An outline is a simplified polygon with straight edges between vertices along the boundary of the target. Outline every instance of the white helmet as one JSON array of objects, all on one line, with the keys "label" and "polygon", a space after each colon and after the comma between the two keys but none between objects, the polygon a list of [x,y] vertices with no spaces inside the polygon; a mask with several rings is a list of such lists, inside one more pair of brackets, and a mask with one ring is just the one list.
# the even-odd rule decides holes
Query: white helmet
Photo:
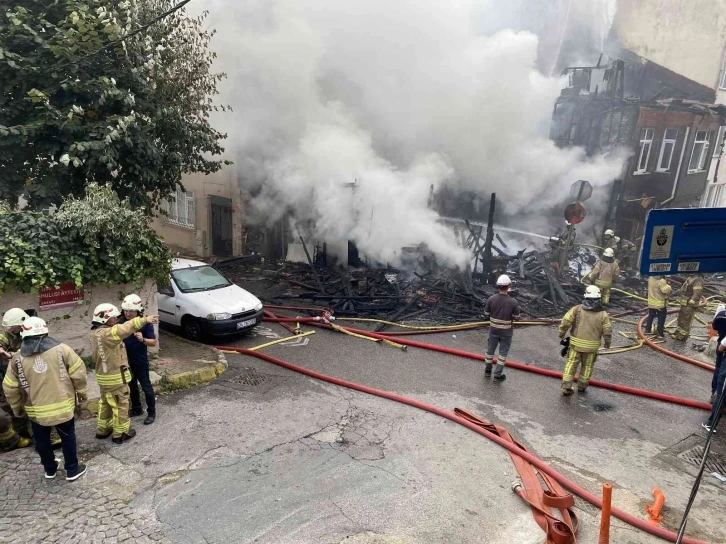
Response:
[{"label": "white helmet", "polygon": [[498,286],[510,286],[511,284],[511,280],[508,275],[504,274],[500,275],[496,282],[497,287]]},{"label": "white helmet", "polygon": [[29,318],[28,314],[23,310],[19,308],[12,308],[7,310],[3,316],[2,323],[2,327],[13,327],[22,325],[25,320]]},{"label": "white helmet", "polygon": [[120,312],[118,308],[112,304],[108,303],[103,303],[95,307],[92,322],[101,324],[105,324],[110,318],[121,316]]},{"label": "white helmet", "polygon": [[22,325],[21,337],[23,338],[30,337],[46,335],[49,333],[48,328],[46,322],[42,319],[38,317],[29,317]]},{"label": "white helmet", "polygon": [[608,257],[614,257],[614,252],[612,248],[606,248],[603,253],[603,256]]},{"label": "white helmet", "polygon": [[586,288],[584,298],[589,299],[594,299],[601,298],[601,292],[599,288],[597,286],[591,285]]},{"label": "white helmet", "polygon": [[130,294],[124,298],[121,306],[122,310],[128,310],[140,312],[144,309],[142,300],[138,295],[134,294]]},{"label": "white helmet", "polygon": [[611,229],[607,229],[604,233],[605,236],[614,236],[614,231]]}]

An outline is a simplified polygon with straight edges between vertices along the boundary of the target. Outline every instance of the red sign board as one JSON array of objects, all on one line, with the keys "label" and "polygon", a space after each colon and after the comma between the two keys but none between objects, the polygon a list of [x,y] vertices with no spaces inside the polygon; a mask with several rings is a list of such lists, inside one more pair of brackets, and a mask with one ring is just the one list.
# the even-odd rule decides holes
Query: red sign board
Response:
[{"label": "red sign board", "polygon": [[581,223],[584,219],[586,215],[586,211],[584,207],[579,203],[571,203],[566,207],[564,216],[567,221],[574,225]]},{"label": "red sign board", "polygon": [[45,309],[74,305],[76,302],[84,300],[84,293],[83,289],[77,289],[74,282],[63,283],[56,287],[43,287],[40,289],[39,302],[39,309]]}]

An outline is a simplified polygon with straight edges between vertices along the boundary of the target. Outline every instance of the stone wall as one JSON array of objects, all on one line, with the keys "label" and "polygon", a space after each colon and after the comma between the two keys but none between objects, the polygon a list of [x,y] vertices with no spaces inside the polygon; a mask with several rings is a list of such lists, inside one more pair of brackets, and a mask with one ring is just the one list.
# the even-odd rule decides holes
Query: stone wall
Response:
[{"label": "stone wall", "polygon": [[[134,293],[138,294],[144,302],[146,315],[154,315],[158,314],[156,299],[156,284],[148,279],[140,288],[133,284],[121,284],[110,287],[90,285],[84,288],[84,300],[65,307],[40,308],[38,294],[22,293],[12,289],[5,290],[0,297],[0,312],[5,312],[8,308],[17,307],[25,309],[35,309],[38,316],[47,322],[51,336],[69,345],[82,356],[89,356],[91,353],[89,333],[93,310],[100,303],[109,302],[116,305],[120,310],[122,300],[127,294]],[[158,347],[148,349],[153,353],[158,352]]]}]

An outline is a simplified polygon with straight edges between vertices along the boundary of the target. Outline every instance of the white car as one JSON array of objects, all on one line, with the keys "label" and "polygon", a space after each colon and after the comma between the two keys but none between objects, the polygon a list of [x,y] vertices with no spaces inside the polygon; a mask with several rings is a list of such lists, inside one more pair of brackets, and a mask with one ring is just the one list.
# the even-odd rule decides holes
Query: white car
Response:
[{"label": "white car", "polygon": [[251,329],[261,322],[263,317],[263,305],[258,298],[230,281],[214,268],[203,262],[186,259],[173,259],[169,286],[158,286],[157,301],[160,321],[165,324],[180,328],[186,337],[195,341],[201,341],[206,338],[236,334]]}]

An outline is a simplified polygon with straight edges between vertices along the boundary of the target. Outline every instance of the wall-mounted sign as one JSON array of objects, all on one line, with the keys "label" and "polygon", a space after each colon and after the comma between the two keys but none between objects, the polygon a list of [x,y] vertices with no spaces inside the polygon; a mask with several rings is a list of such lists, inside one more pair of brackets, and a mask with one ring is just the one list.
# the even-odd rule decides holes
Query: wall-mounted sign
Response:
[{"label": "wall-mounted sign", "polygon": [[45,310],[68,306],[72,306],[77,302],[84,300],[84,293],[83,289],[77,289],[75,283],[71,282],[63,283],[56,287],[43,287],[40,289],[39,302],[39,310]]}]

